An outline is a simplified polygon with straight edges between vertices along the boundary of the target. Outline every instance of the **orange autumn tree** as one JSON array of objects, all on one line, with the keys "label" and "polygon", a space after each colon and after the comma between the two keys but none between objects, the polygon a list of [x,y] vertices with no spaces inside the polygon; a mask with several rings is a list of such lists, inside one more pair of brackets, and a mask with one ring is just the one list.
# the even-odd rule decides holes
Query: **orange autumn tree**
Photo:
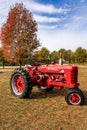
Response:
[{"label": "orange autumn tree", "polygon": [[36,48],[40,46],[40,43],[38,39],[37,38],[37,33],[36,35],[37,29],[37,24],[35,20],[34,21],[33,16],[31,12],[24,7],[23,3],[16,3],[10,10],[8,14],[7,21],[6,19],[5,25],[4,23],[1,29],[1,38],[3,53],[4,58],[8,61],[12,61],[19,62],[21,67],[21,63],[24,61],[25,61],[29,60],[32,56],[33,53]]}]

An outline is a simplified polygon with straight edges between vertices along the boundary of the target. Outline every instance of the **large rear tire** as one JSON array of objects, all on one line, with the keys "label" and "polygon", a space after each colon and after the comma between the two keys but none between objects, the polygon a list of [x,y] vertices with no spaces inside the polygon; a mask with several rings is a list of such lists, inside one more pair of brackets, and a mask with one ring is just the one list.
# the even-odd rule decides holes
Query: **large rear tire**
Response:
[{"label": "large rear tire", "polygon": [[65,97],[66,102],[70,105],[82,105],[84,102],[84,96],[81,90],[80,89],[76,89],[72,88],[74,89],[70,89],[67,93]]},{"label": "large rear tire", "polygon": [[32,88],[32,83],[30,78],[27,72],[27,71],[22,68],[19,68],[15,69],[11,76],[10,83],[10,88],[11,92],[15,97],[22,98],[28,98],[30,96]]}]

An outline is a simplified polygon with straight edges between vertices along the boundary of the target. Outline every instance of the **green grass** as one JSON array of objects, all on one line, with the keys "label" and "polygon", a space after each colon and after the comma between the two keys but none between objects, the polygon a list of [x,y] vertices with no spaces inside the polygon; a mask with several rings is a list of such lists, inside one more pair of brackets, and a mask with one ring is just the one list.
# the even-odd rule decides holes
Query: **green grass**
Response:
[{"label": "green grass", "polygon": [[87,66],[79,66],[79,79],[80,87],[83,92],[85,96],[85,102],[83,106],[73,106],[67,105],[67,103],[65,101],[65,96],[67,89],[64,88],[63,90],[59,91],[55,89],[50,93],[45,93],[39,92],[37,88],[33,88],[32,93],[29,99],[20,99],[13,97],[10,91],[9,83],[11,74],[14,68],[9,68],[1,69],[0,67],[0,130],[87,130]]}]

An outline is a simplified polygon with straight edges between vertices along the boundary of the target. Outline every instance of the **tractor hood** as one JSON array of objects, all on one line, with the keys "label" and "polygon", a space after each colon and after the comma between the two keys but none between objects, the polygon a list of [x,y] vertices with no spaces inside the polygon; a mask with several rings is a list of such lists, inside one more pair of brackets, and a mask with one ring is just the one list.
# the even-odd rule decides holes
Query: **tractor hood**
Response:
[{"label": "tractor hood", "polygon": [[50,65],[45,65],[40,67],[38,70],[39,72],[48,73],[64,73],[66,69],[67,70],[77,70],[78,67],[76,66],[64,65],[52,64],[48,64]]}]

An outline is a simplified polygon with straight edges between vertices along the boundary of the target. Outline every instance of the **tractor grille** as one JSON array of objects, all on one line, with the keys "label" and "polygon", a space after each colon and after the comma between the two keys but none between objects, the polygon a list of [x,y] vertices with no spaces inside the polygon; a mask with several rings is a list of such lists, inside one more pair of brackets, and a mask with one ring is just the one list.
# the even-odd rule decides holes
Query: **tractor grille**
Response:
[{"label": "tractor grille", "polygon": [[74,67],[71,71],[71,82],[72,84],[77,83],[78,74],[78,70],[77,67],[75,69]]}]

